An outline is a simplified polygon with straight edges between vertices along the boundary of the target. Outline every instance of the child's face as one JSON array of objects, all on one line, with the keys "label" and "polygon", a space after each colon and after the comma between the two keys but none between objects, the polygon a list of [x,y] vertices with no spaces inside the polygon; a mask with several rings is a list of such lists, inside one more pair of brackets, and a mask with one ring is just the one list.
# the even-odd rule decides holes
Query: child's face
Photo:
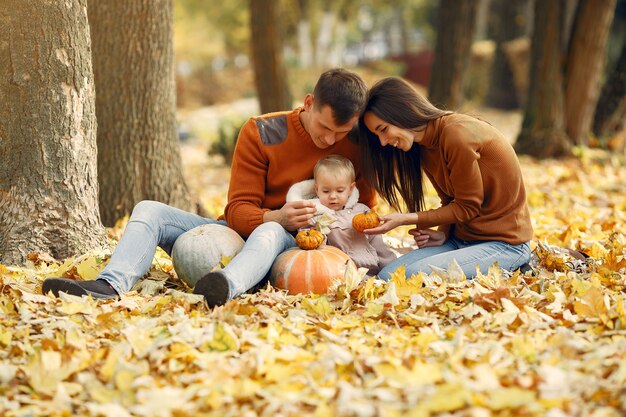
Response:
[{"label": "child's face", "polygon": [[350,196],[355,185],[347,175],[338,175],[332,174],[324,170],[320,170],[316,175],[315,184],[315,192],[321,203],[325,206],[335,211],[343,209]]}]

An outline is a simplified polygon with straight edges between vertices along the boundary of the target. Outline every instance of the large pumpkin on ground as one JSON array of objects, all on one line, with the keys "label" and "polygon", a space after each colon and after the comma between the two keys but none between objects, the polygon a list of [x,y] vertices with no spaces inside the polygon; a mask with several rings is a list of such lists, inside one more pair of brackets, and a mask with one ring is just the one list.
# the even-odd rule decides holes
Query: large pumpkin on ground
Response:
[{"label": "large pumpkin on ground", "polygon": [[275,287],[287,290],[290,294],[305,293],[325,294],[330,286],[336,279],[343,280],[345,269],[348,263],[354,264],[347,254],[333,246],[323,245],[316,249],[310,250],[303,250],[297,247],[289,249],[277,257],[270,271],[270,281]]},{"label": "large pumpkin on ground", "polygon": [[171,257],[174,269],[179,277],[191,288],[205,275],[216,267],[224,257],[232,257],[240,251],[245,242],[234,230],[219,224],[207,224],[192,229],[180,235],[173,246]]}]

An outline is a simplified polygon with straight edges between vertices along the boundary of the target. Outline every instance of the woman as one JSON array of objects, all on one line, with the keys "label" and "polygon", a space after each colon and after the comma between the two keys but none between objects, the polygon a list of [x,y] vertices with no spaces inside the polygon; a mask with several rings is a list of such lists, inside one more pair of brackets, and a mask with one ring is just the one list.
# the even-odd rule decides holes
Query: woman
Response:
[{"label": "woman", "polygon": [[[379,193],[398,212],[403,202],[409,213],[394,213],[381,217],[382,225],[364,232],[370,234],[381,234],[402,225],[416,225],[409,232],[414,238],[418,248],[390,263],[380,271],[379,277],[386,280],[400,265],[406,265],[406,276],[420,272],[431,273],[431,266],[447,269],[453,259],[459,264],[467,278],[475,278],[478,269],[484,274],[496,261],[502,269],[514,270],[531,260],[529,243],[533,233],[519,161],[511,145],[497,129],[485,122],[470,116],[438,109],[406,82],[391,76],[380,81],[369,91],[367,103],[359,119],[360,144],[362,164],[366,175]],[[425,211],[422,183],[422,171],[426,174],[441,199],[441,207]]]}]

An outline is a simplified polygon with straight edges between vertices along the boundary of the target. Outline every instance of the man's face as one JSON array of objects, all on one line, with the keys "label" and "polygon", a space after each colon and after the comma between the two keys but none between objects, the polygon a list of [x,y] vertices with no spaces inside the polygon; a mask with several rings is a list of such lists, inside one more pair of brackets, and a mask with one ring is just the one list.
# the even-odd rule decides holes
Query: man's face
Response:
[{"label": "man's face", "polygon": [[309,103],[305,102],[305,109],[310,112],[309,118],[308,131],[315,145],[321,149],[327,148],[344,139],[353,128],[357,121],[359,115],[356,115],[347,123],[343,125],[336,125],[334,119],[332,109],[327,104],[318,109],[313,103],[312,97],[308,95],[307,99],[311,99]]}]

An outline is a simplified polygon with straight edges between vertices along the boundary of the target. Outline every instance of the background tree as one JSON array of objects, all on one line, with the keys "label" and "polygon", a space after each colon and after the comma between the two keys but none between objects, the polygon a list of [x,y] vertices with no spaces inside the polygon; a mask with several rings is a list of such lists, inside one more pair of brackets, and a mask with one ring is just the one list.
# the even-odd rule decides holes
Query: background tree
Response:
[{"label": "background tree", "polygon": [[104,242],[104,230],[101,224],[97,206],[96,121],[89,32],[86,10],[86,0],[71,0],[60,2],[37,0],[18,2],[0,0],[0,15],[0,98],[0,226],[0,263],[22,263],[29,252],[48,252],[57,258],[65,258],[91,249]]},{"label": "background tree", "polygon": [[308,0],[298,0],[298,12],[297,34],[299,58],[299,63],[300,67],[306,68],[311,66],[313,62],[313,51],[311,35],[311,31],[310,8]]},{"label": "background tree", "polygon": [[593,123],[593,132],[599,138],[606,139],[625,128],[624,122],[626,118],[626,42],[624,42],[620,56],[614,68],[603,87]]},{"label": "background tree", "polygon": [[491,0],[491,8],[488,19],[489,35],[494,41],[496,46],[492,65],[490,71],[490,81],[488,85],[488,92],[486,98],[486,104],[494,108],[507,109],[514,109],[520,107],[521,101],[516,88],[511,88],[515,85],[511,63],[504,52],[504,45],[508,42],[526,35],[530,23],[527,18],[528,0]]},{"label": "background tree", "polygon": [[593,131],[595,135],[602,143],[607,145],[612,149],[619,150],[620,146],[626,151],[626,136],[624,120],[626,120],[626,0],[618,0],[612,27],[610,33],[607,64],[603,87],[593,121]]},{"label": "background tree", "polygon": [[592,122],[600,91],[602,74],[606,58],[606,50],[609,32],[613,18],[616,4],[616,0],[579,0],[578,6],[572,32],[565,69],[565,125],[567,134],[575,144],[587,144],[592,127]]},{"label": "background tree", "polygon": [[437,37],[428,94],[429,98],[435,105],[444,107],[453,110],[459,108],[464,101],[464,93],[465,75],[469,60],[474,33],[478,0],[466,0],[462,1],[450,0],[440,0],[437,25]]},{"label": "background tree", "polygon": [[557,157],[571,154],[571,143],[565,131],[564,117],[563,86],[563,80],[561,63],[562,57],[561,47],[563,23],[561,19],[563,10],[561,0],[544,0],[535,2],[534,11],[534,28],[532,37],[529,90],[521,131],[515,144],[515,148],[519,153],[531,155],[537,157]]},{"label": "background tree", "polygon": [[187,210],[193,209],[184,180],[176,127],[176,107],[173,52],[173,13],[171,0],[137,0],[130,2],[123,0],[93,1],[89,1],[89,18],[93,47],[93,58],[96,88],[96,110],[98,122],[98,166],[100,190],[100,212],[105,225],[112,226],[117,219],[131,212],[136,203],[146,199],[155,200]]},{"label": "background tree", "polygon": [[293,103],[289,89],[286,71],[283,60],[282,45],[279,24],[280,20],[278,15],[277,2],[260,0],[250,0],[250,21],[251,33],[250,44],[255,77],[255,81],[261,113],[291,109]]}]

